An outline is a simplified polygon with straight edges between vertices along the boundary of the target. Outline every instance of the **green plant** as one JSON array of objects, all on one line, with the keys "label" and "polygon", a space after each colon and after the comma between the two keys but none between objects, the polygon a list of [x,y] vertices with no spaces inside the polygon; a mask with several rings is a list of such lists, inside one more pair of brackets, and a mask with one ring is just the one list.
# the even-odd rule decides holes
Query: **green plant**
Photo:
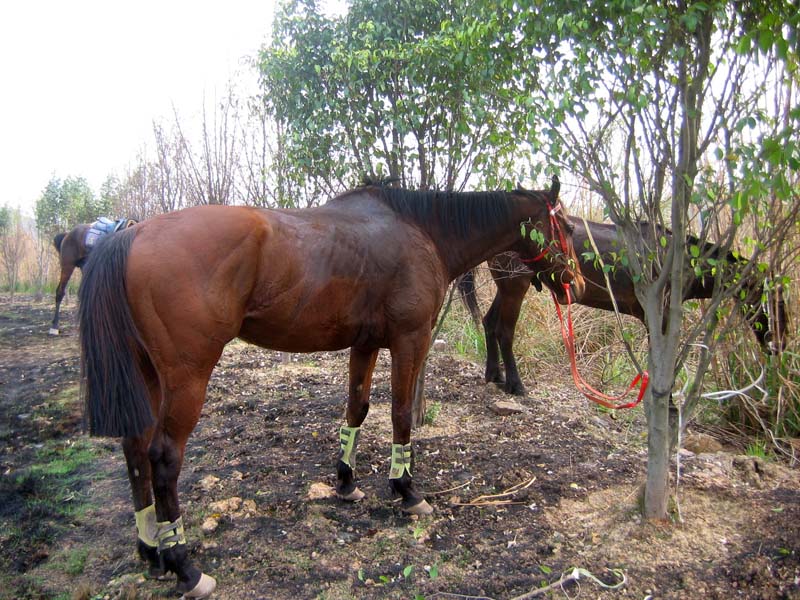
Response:
[{"label": "green plant", "polygon": [[435,421],[441,409],[441,402],[437,401],[434,401],[429,404],[425,413],[424,420],[424,425],[432,425]]},{"label": "green plant", "polygon": [[766,442],[757,438],[756,438],[746,447],[745,452],[746,455],[763,459],[768,459],[769,457],[767,446]]},{"label": "green plant", "polygon": [[50,566],[61,571],[70,576],[76,576],[82,574],[84,571],[88,554],[88,548],[82,547],[67,549],[52,560]]},{"label": "green plant", "polygon": [[486,356],[486,349],[485,340],[482,331],[478,330],[472,320],[468,319],[454,323],[450,326],[455,329],[453,336],[455,349],[458,354],[469,358],[485,360]]}]

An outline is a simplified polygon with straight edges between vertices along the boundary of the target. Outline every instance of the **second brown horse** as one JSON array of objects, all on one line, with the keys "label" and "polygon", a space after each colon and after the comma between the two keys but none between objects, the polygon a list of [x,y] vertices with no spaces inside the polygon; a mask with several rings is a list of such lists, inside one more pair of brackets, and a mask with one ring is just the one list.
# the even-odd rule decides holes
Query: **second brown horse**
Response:
[{"label": "second brown horse", "polygon": [[421,514],[433,511],[412,481],[411,413],[414,384],[429,346],[432,328],[449,283],[458,275],[501,251],[512,250],[527,259],[541,255],[543,242],[556,247],[532,265],[559,294],[569,282],[578,296],[584,288],[570,236],[572,228],[558,202],[557,181],[549,191],[450,193],[414,192],[380,186],[365,186],[343,194],[322,207],[299,210],[270,210],[239,207],[202,206],[156,217],[102,241],[90,255],[80,292],[80,329],[85,397],[90,430],[95,435],[122,436],[133,495],[140,555],[151,562],[151,570],[176,572],[179,591],[194,599],[209,596],[216,581],[190,563],[178,500],[177,481],[188,439],[200,416],[210,375],[226,344],[237,337],[264,347],[290,352],[308,352],[351,348],[346,424],[342,429],[337,492],[346,501],[364,497],[355,484],[353,467],[359,428],[367,415],[372,374],[380,347],[391,352],[392,424],[393,434],[389,482],[407,512]]},{"label": "second brown horse", "polygon": [[[485,376],[486,382],[494,382],[509,394],[525,395],[525,388],[520,377],[513,349],[515,329],[525,296],[532,285],[541,291],[541,285],[536,274],[524,268],[517,256],[505,254],[491,258],[488,263],[497,290],[491,305],[485,316],[481,317],[475,295],[474,272],[468,272],[459,281],[459,289],[476,323],[482,321],[485,333],[487,354]],[[772,354],[785,346],[788,316],[780,286],[766,305],[762,300],[766,275],[752,268],[749,275],[740,282],[743,293],[737,299],[750,326],[763,350]],[[620,253],[621,244],[615,225],[588,221],[571,217],[574,228],[573,244],[581,250],[589,247],[588,225],[591,236],[606,265],[616,265],[613,256]],[[614,307],[600,263],[581,255],[580,268],[586,282],[585,292],[576,303],[613,312]],[[628,269],[617,265],[609,274],[611,289],[620,312],[635,317],[644,323],[645,315],[635,293],[633,276]],[[707,274],[702,276],[690,276],[684,291],[684,300],[710,298],[714,292],[714,276]],[[702,254],[721,260],[721,252],[718,247],[689,236],[686,243],[700,246]],[[733,269],[741,270],[749,261],[730,251],[725,257],[725,262]]]}]

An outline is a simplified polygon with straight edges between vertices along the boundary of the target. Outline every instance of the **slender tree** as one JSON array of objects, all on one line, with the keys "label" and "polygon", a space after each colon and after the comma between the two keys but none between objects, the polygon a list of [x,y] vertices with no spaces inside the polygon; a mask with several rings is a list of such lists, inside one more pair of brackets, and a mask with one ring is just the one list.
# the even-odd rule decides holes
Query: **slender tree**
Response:
[{"label": "slender tree", "polygon": [[22,216],[20,210],[7,207],[0,207],[0,262],[4,268],[6,285],[13,299],[19,279],[20,270],[24,256],[26,237],[22,222]]},{"label": "slender tree", "polygon": [[[767,108],[775,89],[781,89],[780,74],[796,77],[798,12],[788,3],[666,2],[619,2],[567,2],[519,9],[516,14],[521,32],[538,20],[530,41],[551,49],[537,65],[546,86],[532,94],[531,117],[538,125],[530,141],[554,162],[580,175],[603,199],[609,216],[619,227],[625,242],[619,253],[624,265],[633,272],[637,296],[645,311],[650,343],[648,365],[651,381],[644,405],[648,423],[648,471],[644,502],[646,517],[662,519],[667,517],[670,434],[667,415],[677,376],[698,343],[701,348],[698,369],[689,386],[684,419],[695,405],[705,371],[717,340],[720,302],[742,292],[744,282],[768,268],[789,228],[797,225],[797,186],[792,184],[800,162],[800,151],[794,137],[800,113],[796,104],[780,117]],[[714,287],[714,295],[701,318],[687,327],[682,301],[688,275],[703,275]],[[748,248],[750,261],[726,260],[735,242]],[[687,241],[690,231],[698,240]]]}]

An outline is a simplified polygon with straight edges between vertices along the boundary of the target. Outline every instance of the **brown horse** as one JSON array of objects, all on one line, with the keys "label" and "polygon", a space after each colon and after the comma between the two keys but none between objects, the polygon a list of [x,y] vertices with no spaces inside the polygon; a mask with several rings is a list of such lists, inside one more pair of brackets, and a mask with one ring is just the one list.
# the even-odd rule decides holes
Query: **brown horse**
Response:
[{"label": "brown horse", "polygon": [[[459,280],[459,289],[476,323],[482,321],[485,332],[487,354],[485,379],[502,387],[508,394],[525,395],[525,389],[519,374],[513,350],[515,328],[525,295],[532,284],[541,291],[541,285],[534,274],[527,271],[515,256],[506,254],[494,257],[487,262],[497,289],[494,299],[486,315],[481,319],[474,292],[474,275],[472,270]],[[764,281],[763,276],[751,275],[743,285],[744,297],[739,299],[752,330],[764,350],[771,352],[784,347],[788,317],[780,288],[776,292],[772,308],[772,319],[761,300]],[[586,282],[585,292],[577,303],[587,306],[610,311],[614,309],[600,264],[592,259],[581,257],[580,268]],[[620,266],[609,273],[612,290],[620,312],[636,317],[644,323],[644,312],[635,294],[631,272]],[[615,225],[587,221],[592,237],[606,264],[613,265],[612,252],[621,253]],[[708,298],[712,296],[714,284],[713,276],[693,277],[684,293],[684,300]],[[571,217],[574,228],[573,240],[577,248],[587,248],[588,235],[582,219]],[[726,259],[729,264],[746,264],[746,260],[729,252]],[[703,251],[719,259],[720,251],[710,244],[704,244]],[[695,245],[700,243],[695,237],[688,237],[687,242]],[[500,365],[500,357],[505,367],[505,376]]]},{"label": "brown horse", "polygon": [[54,335],[59,335],[59,318],[60,306],[65,294],[67,285],[75,268],[82,268],[85,262],[89,252],[85,244],[86,234],[91,227],[88,223],[75,226],[71,231],[57,234],[53,240],[56,249],[59,253],[60,267],[60,277],[56,292],[55,311],[49,334]]},{"label": "brown horse", "polygon": [[412,482],[411,409],[414,383],[428,349],[433,325],[450,280],[499,252],[512,249],[525,258],[541,254],[541,242],[566,241],[532,267],[549,275],[543,279],[555,288],[558,281],[571,282],[579,296],[584,286],[570,238],[572,227],[557,202],[557,181],[550,191],[448,193],[416,192],[366,184],[319,207],[299,210],[276,210],[206,205],[159,216],[101,241],[88,260],[80,293],[80,329],[84,391],[91,434],[122,437],[136,514],[139,553],[154,569],[176,572],[179,591],[196,598],[210,595],[216,582],[189,562],[178,499],[177,482],[188,437],[198,421],[210,375],[226,344],[237,337],[264,347],[289,352],[310,352],[351,348],[346,425],[340,429],[341,451],[337,467],[337,494],[346,501],[360,500],[364,495],[356,486],[353,468],[359,428],[367,415],[372,374],[380,347],[391,350],[392,448],[389,480],[405,511],[421,515],[433,511]]},{"label": "brown horse", "polygon": [[[60,306],[65,294],[67,286],[75,268],[82,268],[92,248],[86,244],[87,235],[94,224],[79,224],[70,231],[57,234],[53,240],[55,248],[59,252],[60,268],[60,277],[56,292],[56,300],[54,317],[49,331],[49,335],[59,335],[59,318]],[[118,229],[134,224],[135,220],[122,220],[115,223]]]}]

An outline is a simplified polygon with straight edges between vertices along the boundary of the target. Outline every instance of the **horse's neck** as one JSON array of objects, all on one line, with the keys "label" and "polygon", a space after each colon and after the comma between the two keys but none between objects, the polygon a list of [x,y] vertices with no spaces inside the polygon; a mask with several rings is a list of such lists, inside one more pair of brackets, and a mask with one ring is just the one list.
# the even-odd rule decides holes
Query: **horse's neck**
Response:
[{"label": "horse's neck", "polygon": [[477,230],[471,235],[463,237],[451,236],[436,236],[432,238],[444,262],[451,281],[463,273],[475,267],[481,263],[498,254],[512,249],[514,245],[520,241],[520,228],[519,223],[524,220],[521,216],[515,214],[509,218],[508,222],[490,230]]}]

